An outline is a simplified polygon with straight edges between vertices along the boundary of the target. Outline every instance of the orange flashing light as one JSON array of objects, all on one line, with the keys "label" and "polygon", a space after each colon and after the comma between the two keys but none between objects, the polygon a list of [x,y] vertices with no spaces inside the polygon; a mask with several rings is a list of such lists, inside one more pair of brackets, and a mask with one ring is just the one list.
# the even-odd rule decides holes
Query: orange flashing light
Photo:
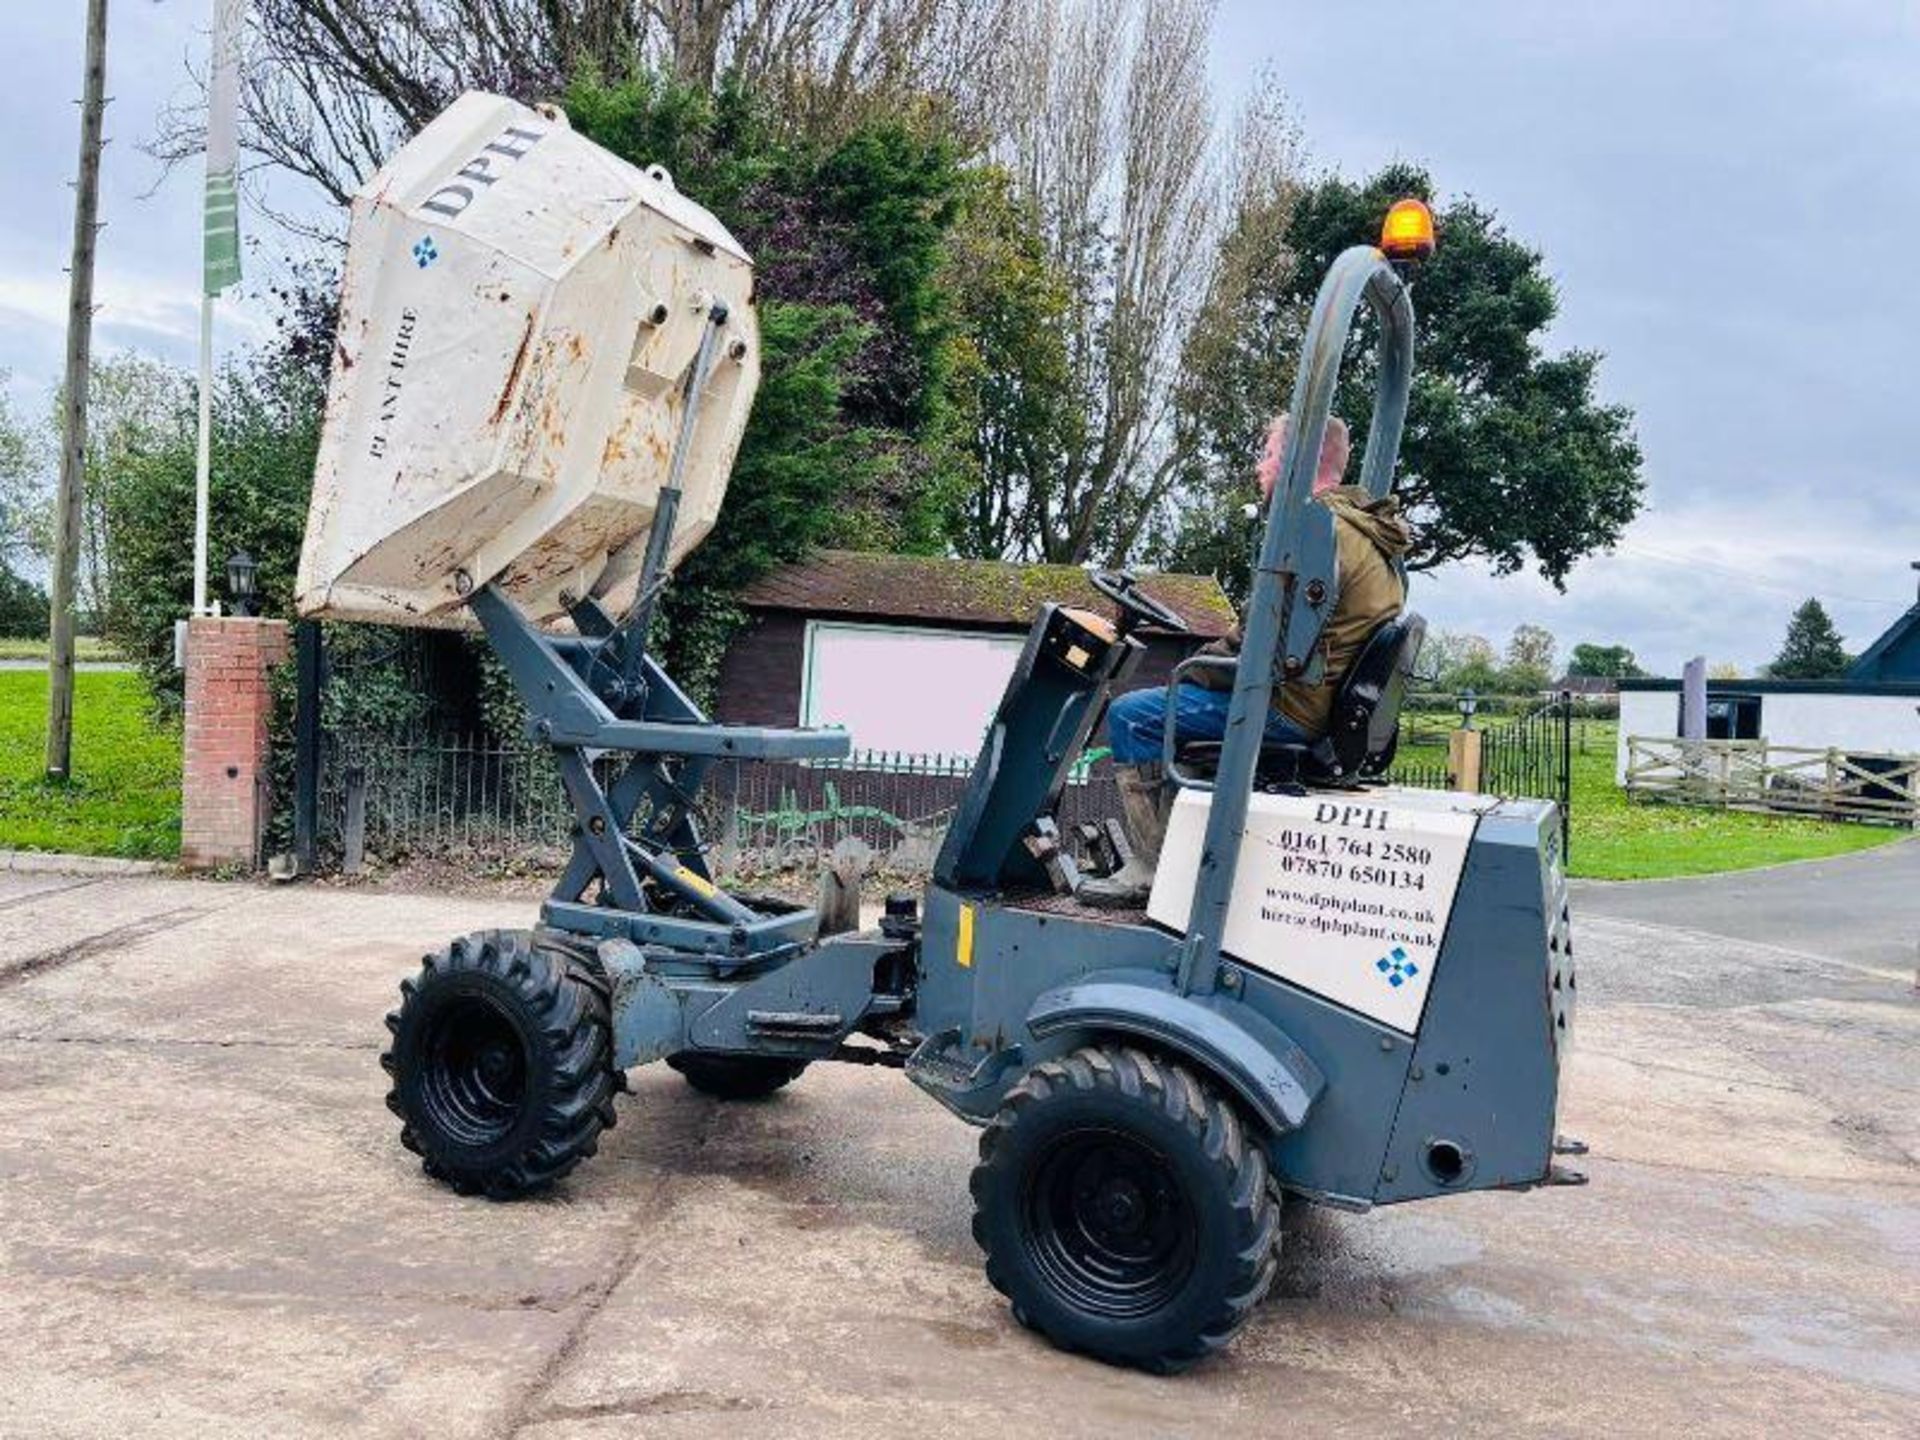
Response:
[{"label": "orange flashing light", "polygon": [[1404,262],[1425,259],[1433,253],[1436,245],[1432,213],[1426,204],[1414,197],[1396,201],[1389,210],[1383,224],[1379,247],[1390,260]]}]

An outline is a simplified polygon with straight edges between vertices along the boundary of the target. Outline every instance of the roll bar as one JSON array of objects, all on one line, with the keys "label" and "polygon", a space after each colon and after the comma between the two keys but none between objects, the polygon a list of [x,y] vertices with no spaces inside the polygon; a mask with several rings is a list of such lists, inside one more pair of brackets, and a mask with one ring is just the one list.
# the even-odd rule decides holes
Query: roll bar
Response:
[{"label": "roll bar", "polygon": [[[1306,511],[1349,333],[1361,302],[1369,304],[1380,325],[1379,371],[1360,483],[1376,500],[1391,492],[1408,403],[1413,364],[1414,314],[1408,287],[1387,257],[1374,246],[1355,246],[1338,255],[1320,289],[1310,319],[1289,411],[1291,419],[1255,569],[1240,654],[1179,968],[1179,989],[1187,993],[1212,991],[1220,967],[1222,938],[1257,764],[1275,682],[1275,658],[1284,638],[1290,674],[1305,672],[1337,590],[1337,558],[1330,543],[1311,543]],[[1303,592],[1311,603],[1296,606]]]}]

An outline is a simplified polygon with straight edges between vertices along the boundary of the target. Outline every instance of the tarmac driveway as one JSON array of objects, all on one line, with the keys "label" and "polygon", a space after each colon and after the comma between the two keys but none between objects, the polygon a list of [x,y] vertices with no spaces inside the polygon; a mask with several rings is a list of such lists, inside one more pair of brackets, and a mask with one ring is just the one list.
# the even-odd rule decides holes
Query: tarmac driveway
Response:
[{"label": "tarmac driveway", "polygon": [[547,1437],[802,1434],[1260,1435],[1413,1429],[1423,1433],[1920,1434],[1920,1014],[1910,961],[1848,923],[1797,929],[1748,914],[1770,894],[1855,915],[1861,894],[1920,916],[1919,846],[1776,873],[1739,903],[1691,902],[1680,884],[1585,890],[1576,904],[1584,1000],[1563,1121],[1595,1146],[1588,1189],[1465,1197],[1356,1217],[1297,1210],[1277,1296],[1224,1359],[1173,1381],[1123,1373],[1057,1354],[1018,1328],[983,1279],[969,1233],[966,1182],[975,1136],[890,1073],[820,1066],[774,1102],[725,1108],[657,1068],[641,1073],[600,1153],[549,1198],[508,1206],[461,1200],[426,1181],[397,1144],[376,1060],[395,983],[424,950],[459,930],[528,921],[528,902],[129,878],[0,875],[0,1434],[25,1436],[326,1434]]}]

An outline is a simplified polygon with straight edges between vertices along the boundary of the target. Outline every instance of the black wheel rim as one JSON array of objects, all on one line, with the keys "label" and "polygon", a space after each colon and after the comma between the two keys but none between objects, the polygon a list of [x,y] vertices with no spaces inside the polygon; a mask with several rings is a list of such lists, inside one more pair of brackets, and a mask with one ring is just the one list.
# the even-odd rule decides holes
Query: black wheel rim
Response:
[{"label": "black wheel rim", "polygon": [[1165,1156],[1136,1136],[1110,1129],[1072,1131],[1055,1139],[1031,1170],[1023,1208],[1027,1240],[1037,1268],[1053,1289],[1081,1312],[1109,1320],[1136,1319],[1160,1309],[1179,1293],[1194,1270],[1196,1248],[1193,1213],[1176,1172]]},{"label": "black wheel rim", "polygon": [[506,1012],[489,997],[465,994],[449,1000],[434,1017],[425,1038],[420,1093],[425,1119],[461,1146],[479,1149],[499,1142],[513,1131],[523,1111],[529,1066],[526,1044]]}]

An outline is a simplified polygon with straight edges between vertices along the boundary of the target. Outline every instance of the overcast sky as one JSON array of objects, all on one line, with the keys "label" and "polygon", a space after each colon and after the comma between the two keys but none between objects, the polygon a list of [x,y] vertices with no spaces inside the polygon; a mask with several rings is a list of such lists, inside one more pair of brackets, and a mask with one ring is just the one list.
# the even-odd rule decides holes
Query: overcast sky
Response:
[{"label": "overcast sky", "polygon": [[[1358,175],[1399,157],[1427,164],[1444,194],[1471,193],[1546,256],[1563,301],[1552,343],[1604,350],[1603,393],[1635,409],[1650,485],[1648,507],[1616,555],[1582,563],[1562,597],[1540,582],[1460,566],[1418,581],[1415,602],[1434,624],[1503,639],[1522,620],[1546,624],[1563,641],[1625,641],[1653,668],[1670,673],[1693,652],[1749,667],[1769,658],[1797,600],[1818,593],[1858,650],[1913,600],[1920,547],[1920,402],[1911,371],[1914,245],[1920,240],[1920,7],[1897,0],[1747,0],[1549,5],[1527,0],[1336,5],[1324,0],[1222,0],[1215,71],[1226,104],[1268,69],[1294,102],[1315,162]],[[163,101],[182,92],[188,49],[203,48],[208,0],[114,0],[109,49],[109,109],[97,342],[193,361],[199,262],[198,169],[165,179],[138,149]],[[39,415],[61,363],[83,5],[10,3],[0,28],[9,70],[0,112],[13,143],[0,174],[0,357],[15,405]],[[222,343],[243,343],[262,331],[259,305],[223,306]],[[286,246],[251,215],[250,286]]]}]

